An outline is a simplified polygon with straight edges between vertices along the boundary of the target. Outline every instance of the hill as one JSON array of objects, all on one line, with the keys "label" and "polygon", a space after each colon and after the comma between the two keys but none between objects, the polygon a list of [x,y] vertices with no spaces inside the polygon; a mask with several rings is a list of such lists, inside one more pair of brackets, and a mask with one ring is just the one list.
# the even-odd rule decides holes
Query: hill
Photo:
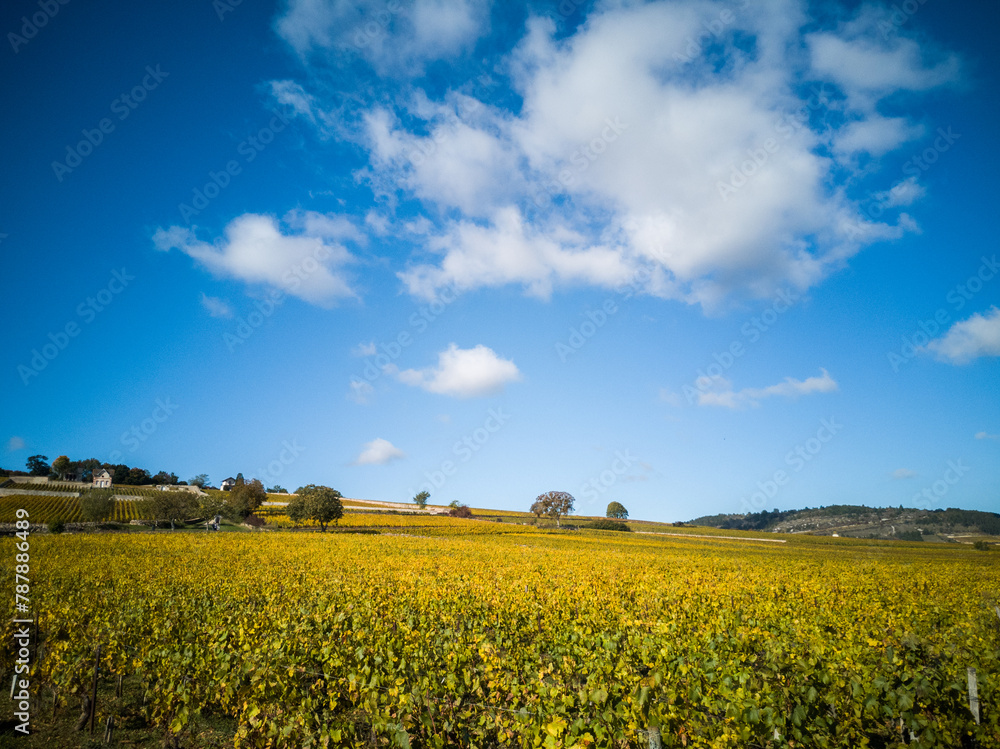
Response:
[{"label": "hill", "polygon": [[931,510],[912,508],[884,508],[849,505],[834,505],[826,507],[779,511],[763,511],[758,513],[713,515],[696,518],[690,524],[731,530],[760,531],[779,533],[809,533],[815,535],[834,535],[859,538],[896,538],[906,540],[969,541],[971,537],[983,535],[1000,536],[1000,514],[952,508]]}]

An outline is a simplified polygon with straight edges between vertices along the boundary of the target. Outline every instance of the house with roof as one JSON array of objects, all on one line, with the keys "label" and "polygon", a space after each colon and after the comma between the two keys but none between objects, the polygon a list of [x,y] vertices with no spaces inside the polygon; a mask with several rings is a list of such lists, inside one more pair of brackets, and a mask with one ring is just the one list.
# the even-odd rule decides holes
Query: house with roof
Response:
[{"label": "house with roof", "polygon": [[220,485],[220,489],[224,491],[230,491],[236,484],[236,479],[232,477],[228,477],[222,481]]},{"label": "house with roof", "polygon": [[92,481],[94,488],[112,488],[112,474],[104,468],[98,468],[93,473],[93,481]]}]

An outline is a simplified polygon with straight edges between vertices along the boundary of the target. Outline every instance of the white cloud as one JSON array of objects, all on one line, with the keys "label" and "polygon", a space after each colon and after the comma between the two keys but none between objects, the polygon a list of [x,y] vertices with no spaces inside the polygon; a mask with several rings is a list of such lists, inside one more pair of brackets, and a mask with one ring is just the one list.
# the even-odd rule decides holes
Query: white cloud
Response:
[{"label": "white cloud", "polygon": [[905,142],[914,140],[922,136],[925,130],[921,125],[914,124],[902,117],[887,118],[874,114],[865,119],[852,122],[843,127],[836,135],[833,142],[835,150],[843,154],[852,154],[862,152],[879,157],[897,148]]},{"label": "white cloud", "polygon": [[366,357],[375,355],[377,351],[376,344],[373,342],[361,343],[351,349],[351,354],[356,357]]},{"label": "white cloud", "polygon": [[842,24],[836,32],[827,31],[810,34],[806,38],[813,73],[840,86],[847,96],[849,105],[859,110],[872,110],[879,99],[898,91],[925,91],[957,81],[960,70],[959,59],[953,55],[938,55],[936,62],[928,59],[927,47],[901,34],[885,35],[879,31],[879,12],[871,6],[864,6],[854,18]]},{"label": "white cloud", "polygon": [[975,439],[980,440],[1000,440],[1000,435],[992,434],[985,431],[981,431],[975,434]]},{"label": "white cloud", "polygon": [[315,55],[356,56],[365,60],[381,75],[411,76],[421,74],[426,63],[435,60],[452,58],[468,50],[488,27],[489,3],[483,0],[289,0],[286,12],[275,22],[276,31],[303,60]]},{"label": "white cloud", "polygon": [[977,313],[965,320],[956,322],[943,337],[932,341],[925,346],[940,360],[956,364],[965,364],[981,357],[1000,357],[1000,309],[994,306],[984,314]]},{"label": "white cloud", "polygon": [[219,298],[209,296],[203,292],[201,296],[201,301],[202,305],[211,317],[231,318],[233,314],[231,307],[223,300]]},{"label": "white cloud", "polygon": [[352,261],[352,257],[340,240],[357,238],[357,230],[345,218],[309,212],[291,212],[284,218],[285,230],[271,215],[245,214],[232,220],[225,228],[225,237],[214,244],[199,240],[192,229],[178,226],[157,230],[153,237],[154,246],[161,251],[179,249],[218,276],[235,278],[251,284],[266,284],[319,306],[329,306],[338,299],[356,297],[342,267]]},{"label": "white cloud", "polygon": [[16,451],[24,449],[26,445],[24,439],[18,436],[13,436],[8,440],[7,447],[8,451]]},{"label": "white cloud", "polygon": [[925,196],[927,190],[918,182],[917,177],[913,176],[898,183],[887,191],[879,192],[874,196],[879,205],[884,208],[890,208],[898,206],[908,206]]},{"label": "white cloud", "polygon": [[892,478],[898,480],[903,480],[915,477],[917,474],[916,472],[906,468],[899,468],[892,472]]},{"label": "white cloud", "polygon": [[[359,104],[313,94],[287,80],[275,83],[272,94],[326,133],[336,121],[339,135],[367,149],[369,165],[355,173],[390,207],[414,198],[423,204],[425,217],[379,215],[371,229],[406,237],[420,248],[400,277],[411,293],[428,298],[445,285],[464,290],[515,284],[542,298],[564,285],[583,284],[612,288],[624,279],[642,278],[642,292],[714,308],[735,297],[766,298],[782,288],[806,289],[817,284],[868,245],[920,230],[914,218],[903,213],[870,220],[852,194],[863,158],[867,175],[878,169],[877,159],[924,133],[923,123],[888,111],[887,100],[902,91],[914,96],[957,81],[959,59],[918,44],[899,28],[889,39],[877,25],[884,17],[867,5],[838,25],[803,36],[801,29],[814,23],[805,0],[772,0],[733,11],[730,2],[711,0],[639,3],[609,0],[592,6],[585,21],[569,36],[550,19],[529,16],[524,35],[509,54],[484,72],[483,66],[439,92],[389,87]],[[379,68],[399,70],[401,60],[410,60],[408,75],[419,75],[432,46],[444,56],[466,48],[487,29],[482,3],[465,0],[423,0],[377,21],[375,1],[292,0],[277,27],[289,43],[317,67],[340,64],[311,52],[351,49]],[[908,205],[924,194],[918,183],[906,181],[879,195],[883,210]],[[495,75],[511,88],[479,93]],[[726,28],[707,41],[705,29],[721,22]],[[367,36],[354,36],[369,23],[376,23]],[[754,39],[752,52],[739,39]]]},{"label": "white cloud", "polygon": [[[439,257],[420,260],[399,275],[412,293],[426,297],[447,284],[462,290],[518,283],[531,295],[546,296],[556,285],[589,284],[610,287],[642,271],[646,292],[713,307],[731,293],[763,298],[785,284],[804,289],[817,283],[867,243],[899,237],[917,227],[910,217],[871,222],[832,180],[835,164],[821,152],[831,135],[811,129],[793,114],[809,109],[789,92],[814,70],[789,52],[805,19],[801,3],[783,0],[739,13],[732,30],[756,36],[759,48],[752,57],[724,39],[726,64],[720,74],[707,54],[685,60],[685,51],[726,5],[715,3],[655,3],[599,6],[575,35],[558,40],[555,25],[544,19],[529,19],[527,33],[509,60],[515,89],[524,102],[516,113],[451,90],[433,102],[423,91],[403,100],[398,112],[381,103],[363,113],[362,143],[369,149],[372,186],[394,185],[438,211],[457,216],[430,234],[425,246]],[[942,69],[923,67],[903,39],[877,44],[853,29],[847,42],[833,33],[812,38],[813,64],[838,84],[856,86],[852,77],[826,65],[834,44],[841,42],[857,56],[889,56],[895,72],[866,91],[873,102],[901,88],[923,90],[951,79]],[[832,141],[845,159],[860,152],[881,155],[923,132],[919,123],[856,110]],[[835,106],[823,99],[813,104],[815,110]]]},{"label": "white cloud", "polygon": [[780,383],[762,388],[748,388],[738,391],[733,390],[730,382],[722,378],[700,378],[697,404],[726,407],[736,409],[747,405],[757,406],[761,400],[776,396],[796,399],[805,394],[831,392],[838,390],[837,384],[825,369],[821,369],[822,375],[799,380],[789,377]]},{"label": "white cloud", "polygon": [[501,358],[491,349],[480,344],[470,349],[460,349],[453,342],[447,349],[439,354],[437,366],[420,370],[409,369],[398,373],[397,378],[405,384],[419,387],[430,392],[462,398],[485,396],[501,392],[506,384],[522,380],[522,375],[513,361]]},{"label": "white cloud", "polygon": [[365,444],[360,454],[354,462],[355,465],[384,465],[393,461],[405,457],[405,453],[393,445],[387,440],[381,438],[377,438],[372,441]]}]

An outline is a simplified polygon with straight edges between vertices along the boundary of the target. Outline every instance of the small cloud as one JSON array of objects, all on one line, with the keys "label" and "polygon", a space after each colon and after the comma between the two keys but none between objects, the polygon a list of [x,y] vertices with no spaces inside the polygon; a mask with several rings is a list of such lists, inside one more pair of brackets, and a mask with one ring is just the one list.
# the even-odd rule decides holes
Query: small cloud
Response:
[{"label": "small cloud", "polygon": [[230,221],[224,232],[225,236],[214,244],[199,239],[191,228],[174,225],[166,229],[159,228],[152,237],[154,246],[161,251],[179,250],[219,277],[236,278],[248,284],[264,284],[319,306],[328,307],[341,298],[358,298],[350,286],[344,266],[355,260],[343,245],[342,240],[357,240],[359,233],[347,218],[310,212],[291,211],[279,223],[272,215],[244,214]]},{"label": "small cloud", "polygon": [[501,392],[507,383],[521,380],[522,376],[513,361],[501,358],[491,349],[480,344],[470,349],[460,349],[452,342],[447,350],[440,353],[437,366],[418,370],[409,369],[398,373],[398,379],[405,384],[419,387],[430,392],[462,398],[485,396]]},{"label": "small cloud", "polygon": [[906,468],[899,468],[892,472],[892,478],[898,480],[903,480],[915,477],[917,474],[916,472]]},{"label": "small cloud", "polygon": [[448,414],[439,414],[435,417],[437,421],[442,423],[447,424],[451,423],[451,416]]},{"label": "small cloud", "polygon": [[405,453],[393,445],[387,440],[381,438],[378,438],[365,444],[361,453],[354,462],[354,465],[385,465],[395,460],[405,458]]},{"label": "small cloud", "polygon": [[882,208],[890,208],[900,206],[908,206],[926,195],[926,189],[918,182],[915,175],[898,183],[887,191],[876,193],[874,197]]},{"label": "small cloud", "polygon": [[375,342],[370,342],[368,343],[360,343],[351,350],[351,354],[356,357],[366,357],[375,355],[377,350]]},{"label": "small cloud", "polygon": [[992,434],[985,431],[981,431],[975,434],[975,439],[980,440],[1000,440],[1000,435]]},{"label": "small cloud", "polygon": [[821,376],[811,377],[801,381],[788,377],[783,382],[762,388],[748,388],[738,391],[733,390],[730,382],[724,378],[698,378],[699,391],[697,401],[699,405],[721,406],[735,409],[746,405],[757,406],[761,400],[777,396],[791,398],[817,392],[832,392],[838,390],[838,385],[825,369],[821,369]]},{"label": "small cloud", "polygon": [[994,305],[985,315],[977,313],[965,320],[956,322],[944,336],[927,344],[926,349],[932,351],[939,360],[955,364],[967,364],[981,357],[993,357],[1000,356],[1000,310]]},{"label": "small cloud", "polygon": [[201,304],[212,317],[223,318],[231,318],[233,314],[232,310],[228,304],[220,298],[208,296],[203,292],[201,296]]},{"label": "small cloud", "polygon": [[8,451],[15,451],[24,449],[26,445],[24,439],[18,436],[13,436],[8,440],[7,447]]},{"label": "small cloud", "polygon": [[368,403],[369,398],[374,391],[374,387],[368,382],[355,377],[350,383],[348,397],[352,401],[360,404],[364,404]]}]

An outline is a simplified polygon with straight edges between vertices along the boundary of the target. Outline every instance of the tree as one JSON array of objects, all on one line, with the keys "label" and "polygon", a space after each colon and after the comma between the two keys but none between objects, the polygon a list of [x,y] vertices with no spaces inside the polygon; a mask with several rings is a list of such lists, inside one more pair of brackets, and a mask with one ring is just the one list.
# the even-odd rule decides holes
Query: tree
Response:
[{"label": "tree", "polygon": [[65,455],[61,455],[54,460],[52,464],[52,471],[57,474],[60,479],[63,479],[65,475],[69,470],[71,465],[70,459]]},{"label": "tree", "polygon": [[413,501],[422,509],[424,509],[430,496],[430,493],[426,491],[422,491],[414,496]]},{"label": "tree", "polygon": [[276,485],[267,489],[267,493],[272,494],[288,494],[288,490],[278,485]]},{"label": "tree", "polygon": [[101,463],[98,459],[93,458],[75,462],[71,465],[71,469],[78,473],[79,480],[86,482],[92,481],[93,475],[93,471],[101,466]]},{"label": "tree", "polygon": [[[573,511],[575,499],[569,493],[560,491],[549,491],[538,496],[534,502],[544,509],[544,514],[555,517],[558,527],[560,524],[560,517]],[[535,505],[532,505],[532,511],[535,512]]]},{"label": "tree", "polygon": [[178,478],[176,474],[172,473],[168,473],[165,471],[161,471],[156,474],[151,479],[154,484],[165,485],[176,485],[178,482]]},{"label": "tree", "polygon": [[466,519],[474,517],[470,508],[467,505],[459,504],[449,510],[449,514],[451,517],[462,518],[466,518]]},{"label": "tree", "polygon": [[41,455],[35,455],[29,457],[26,462],[26,466],[31,476],[48,476],[52,469],[47,462],[47,456]]},{"label": "tree", "polygon": [[286,514],[297,526],[309,518],[309,511],[305,497],[299,495],[292,498],[286,507]]},{"label": "tree", "polygon": [[93,522],[100,522],[109,518],[113,515],[115,504],[114,493],[112,489],[92,489],[82,492],[80,499],[81,510],[85,520]]},{"label": "tree", "polygon": [[203,488],[209,482],[209,478],[208,474],[201,473],[195,476],[189,480],[189,484]]},{"label": "tree", "polygon": [[156,521],[170,521],[172,529],[176,520],[180,521],[190,517],[198,508],[198,501],[191,493],[184,491],[164,491],[156,492],[156,496],[148,500],[144,500],[144,506],[147,516]]},{"label": "tree", "polygon": [[608,518],[620,519],[623,520],[628,518],[629,514],[626,508],[620,503],[616,501],[612,501],[607,507],[606,516]]},{"label": "tree", "polygon": [[530,512],[535,513],[536,518],[540,518],[544,514],[546,514],[546,507],[540,499],[536,499],[533,503],[530,508]]},{"label": "tree", "polygon": [[340,492],[329,487],[310,484],[300,490],[299,495],[304,501],[309,518],[315,520],[320,524],[321,532],[325,532],[326,525],[332,521],[336,523],[343,515],[342,496]]},{"label": "tree", "polygon": [[261,481],[257,479],[253,479],[248,483],[242,480],[242,473],[230,492],[226,502],[232,512],[242,518],[246,518],[262,505],[267,499],[267,494]]}]

